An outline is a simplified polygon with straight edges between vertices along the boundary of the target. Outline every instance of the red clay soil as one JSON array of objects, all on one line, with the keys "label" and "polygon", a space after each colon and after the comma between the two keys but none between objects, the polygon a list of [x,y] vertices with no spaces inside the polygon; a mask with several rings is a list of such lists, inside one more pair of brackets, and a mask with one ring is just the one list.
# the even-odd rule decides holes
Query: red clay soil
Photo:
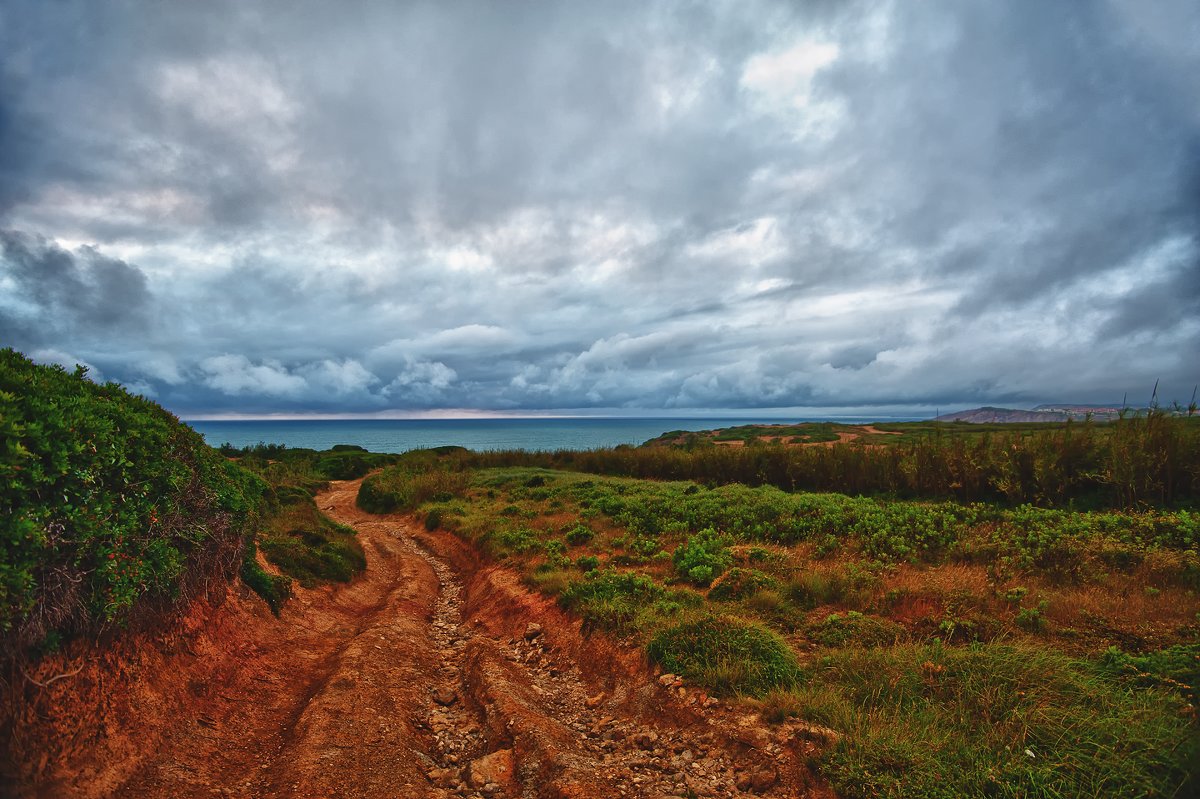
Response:
[{"label": "red clay soil", "polygon": [[[331,518],[356,527],[367,555],[367,572],[348,585],[298,591],[278,620],[239,586],[220,605],[196,604],[179,627],[156,635],[135,635],[95,653],[66,654],[13,681],[3,737],[9,751],[0,794],[27,797],[135,797],[142,799],[201,797],[513,797],[830,796],[804,765],[824,740],[827,731],[796,723],[768,727],[746,709],[709,700],[702,692],[654,673],[639,653],[599,634],[583,635],[579,622],[522,585],[512,570],[481,562],[473,550],[451,534],[426,532],[404,515],[368,515],[354,505],[358,481],[337,483],[317,502]],[[81,671],[41,687],[37,684],[81,666]]]}]

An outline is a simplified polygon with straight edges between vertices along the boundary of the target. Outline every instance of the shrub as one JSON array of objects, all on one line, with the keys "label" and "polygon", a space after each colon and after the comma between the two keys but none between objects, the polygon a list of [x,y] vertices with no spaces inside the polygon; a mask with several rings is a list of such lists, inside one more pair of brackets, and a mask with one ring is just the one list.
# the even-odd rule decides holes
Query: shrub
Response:
[{"label": "shrub", "polygon": [[352,529],[331,525],[335,529],[294,529],[281,536],[273,536],[260,541],[259,546],[267,560],[298,580],[302,586],[311,588],[323,581],[348,582],[357,574],[365,570],[366,562],[362,549],[356,540]]},{"label": "shrub", "polygon": [[462,495],[467,487],[467,474],[456,467],[456,458],[461,457],[456,452],[441,454],[428,450],[405,453],[398,462],[363,481],[356,502],[362,509],[375,513],[386,513],[401,510],[411,510],[428,501],[445,501]]},{"label": "shrub", "polygon": [[1200,705],[1200,643],[1177,644],[1169,648],[1140,655],[1128,654],[1115,647],[1110,647],[1101,658],[1102,668],[1108,673],[1142,686],[1159,686],[1179,691],[1193,706]]},{"label": "shrub", "polygon": [[590,571],[583,580],[573,583],[560,595],[560,602],[564,608],[577,612],[589,625],[621,632],[630,632],[639,611],[667,597],[667,591],[650,577],[634,572],[622,572],[608,569],[603,571]]},{"label": "shrub", "polygon": [[490,543],[494,543],[492,547],[494,554],[504,554],[508,552],[523,554],[535,553],[543,547],[538,534],[530,528],[521,527],[521,528],[502,530],[486,539]]},{"label": "shrub", "polygon": [[242,565],[243,535],[264,505],[265,483],[205,445],[200,436],[161,407],[114,384],[98,385],[85,378],[86,370],[36,365],[11,349],[0,350],[0,633],[0,656],[43,640],[52,632],[69,635],[125,622],[138,601],[152,598],[167,603],[233,577]]},{"label": "shrub", "polygon": [[247,541],[240,574],[242,581],[265,601],[274,615],[278,617],[283,604],[292,594],[292,580],[284,575],[271,575],[260,566],[255,556],[255,545],[252,539]]},{"label": "shrub", "polygon": [[717,616],[707,616],[664,629],[656,634],[646,646],[651,659],[666,669],[723,695],[738,694],[761,695],[774,688],[793,686],[800,673],[794,654],[781,637],[760,625]]},{"label": "shrub", "polygon": [[723,601],[729,601],[743,599],[765,588],[778,588],[778,582],[773,578],[758,570],[736,567],[730,570],[715,583],[708,594],[710,598]]},{"label": "shrub", "polygon": [[587,543],[593,539],[594,533],[589,527],[581,523],[574,526],[566,533],[566,542],[572,546],[578,546]]},{"label": "shrub", "polygon": [[600,564],[599,558],[593,555],[580,556],[576,561],[576,565],[581,571],[588,572],[594,571],[599,568]]},{"label": "shrub", "polygon": [[426,515],[424,521],[424,526],[427,531],[433,531],[438,529],[441,525],[442,518],[440,510],[435,508],[429,511]]},{"label": "shrub", "polygon": [[850,611],[845,614],[834,613],[827,616],[824,620],[810,628],[809,634],[812,639],[826,646],[840,647],[845,646],[873,647],[893,644],[902,639],[905,631],[902,626],[892,621],[854,611]]},{"label": "shrub", "polygon": [[711,528],[707,528],[688,538],[686,542],[676,549],[672,559],[676,570],[680,577],[698,586],[707,586],[732,564],[732,557],[729,552],[728,547],[730,540],[727,536],[720,535]]},{"label": "shrub", "polygon": [[1044,614],[1048,606],[1048,602],[1043,600],[1035,607],[1020,608],[1014,620],[1017,626],[1031,633],[1039,633],[1045,631],[1047,624]]}]

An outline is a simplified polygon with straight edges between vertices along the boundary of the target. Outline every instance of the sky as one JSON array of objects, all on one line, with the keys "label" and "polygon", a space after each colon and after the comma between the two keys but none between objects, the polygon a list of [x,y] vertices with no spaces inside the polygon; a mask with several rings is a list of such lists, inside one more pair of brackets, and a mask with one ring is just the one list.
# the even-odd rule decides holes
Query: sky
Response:
[{"label": "sky", "polygon": [[8,0],[0,6],[0,342],[43,362],[87,365],[95,379],[118,381],[181,415],[542,413],[693,414],[722,410],[801,415],[818,409],[954,409],[986,404],[1025,408],[1043,402],[1144,403],[1158,380],[1160,399],[1187,402],[1200,374],[1200,7],[1193,0],[798,2],[102,2]]}]

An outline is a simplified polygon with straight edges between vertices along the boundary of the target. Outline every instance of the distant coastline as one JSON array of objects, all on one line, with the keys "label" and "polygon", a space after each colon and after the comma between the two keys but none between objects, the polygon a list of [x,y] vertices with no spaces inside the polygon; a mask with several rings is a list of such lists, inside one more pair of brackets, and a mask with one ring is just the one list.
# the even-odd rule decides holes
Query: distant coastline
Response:
[{"label": "distant coastline", "polygon": [[[546,450],[609,447],[625,444],[638,445],[672,430],[700,431],[749,424],[776,424],[783,420],[773,416],[747,416],[739,417],[682,417],[678,418],[568,417],[516,418],[283,420],[277,419],[239,420],[191,420],[187,422],[213,447],[228,443],[241,447],[262,443],[326,450],[337,444],[355,444],[373,452],[398,452],[440,446],[455,445],[477,450],[508,449]],[[873,421],[916,421],[918,416],[800,417],[788,421],[835,421],[845,423],[865,423]]]}]

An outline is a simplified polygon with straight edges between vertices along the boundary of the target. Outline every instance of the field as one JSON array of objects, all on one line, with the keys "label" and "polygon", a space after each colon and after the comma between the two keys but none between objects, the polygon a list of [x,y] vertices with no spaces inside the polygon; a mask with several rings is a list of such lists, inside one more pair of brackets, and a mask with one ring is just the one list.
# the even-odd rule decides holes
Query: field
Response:
[{"label": "field", "polygon": [[[1091,510],[1073,510],[1071,503],[981,502],[784,491],[764,479],[751,486],[731,481],[653,480],[588,473],[579,469],[652,463],[666,451],[674,468],[719,448],[661,448],[543,455],[454,451],[414,453],[365,483],[358,502],[368,510],[411,509],[430,528],[447,528],[522,572],[526,581],[581,617],[587,626],[619,637],[661,666],[714,693],[748,703],[773,721],[796,716],[832,731],[819,768],[843,796],[1174,796],[1194,790],[1200,750],[1196,713],[1200,675],[1200,516],[1183,496],[1171,505],[1136,502],[1121,508],[1122,489],[1089,493]],[[1121,443],[1129,431],[1113,428],[1085,431],[1091,456]],[[1004,434],[1042,452],[1038,437],[1082,430],[1064,424],[1056,430]],[[949,451],[995,440],[982,433],[971,442],[940,442]],[[1172,436],[1194,434],[1187,420],[1170,420]],[[894,453],[921,452],[920,441],[891,447]],[[724,449],[725,455],[784,447]]]}]

